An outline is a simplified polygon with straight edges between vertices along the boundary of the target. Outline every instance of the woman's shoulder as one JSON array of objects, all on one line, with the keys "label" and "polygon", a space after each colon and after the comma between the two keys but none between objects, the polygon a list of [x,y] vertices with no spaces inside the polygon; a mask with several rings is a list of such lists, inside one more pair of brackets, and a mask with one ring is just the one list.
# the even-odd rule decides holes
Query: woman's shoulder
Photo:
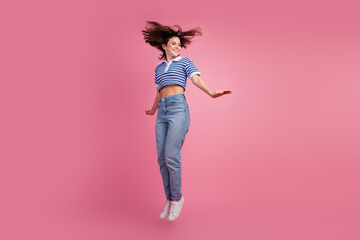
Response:
[{"label": "woman's shoulder", "polygon": [[188,57],[182,57],[179,62],[181,61],[183,64],[188,64],[193,61],[192,60],[192,59]]},{"label": "woman's shoulder", "polygon": [[185,62],[193,62],[193,60],[191,58],[187,57],[183,57],[182,60],[183,58]]},{"label": "woman's shoulder", "polygon": [[155,67],[155,72],[162,64],[163,62],[164,64],[164,60],[159,62],[158,62],[156,66]]}]

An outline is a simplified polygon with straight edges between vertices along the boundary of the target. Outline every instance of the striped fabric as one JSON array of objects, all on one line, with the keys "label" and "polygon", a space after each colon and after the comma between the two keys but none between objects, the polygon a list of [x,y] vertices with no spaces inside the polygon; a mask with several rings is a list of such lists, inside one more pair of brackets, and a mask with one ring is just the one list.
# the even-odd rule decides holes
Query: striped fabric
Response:
[{"label": "striped fabric", "polygon": [[183,57],[179,56],[177,58],[170,60],[169,64],[165,59],[159,63],[155,69],[155,87],[159,87],[159,91],[164,86],[171,84],[179,85],[185,89],[187,77],[191,78],[192,76],[196,74],[200,75],[200,71],[195,67],[192,60],[187,57],[181,58]]}]

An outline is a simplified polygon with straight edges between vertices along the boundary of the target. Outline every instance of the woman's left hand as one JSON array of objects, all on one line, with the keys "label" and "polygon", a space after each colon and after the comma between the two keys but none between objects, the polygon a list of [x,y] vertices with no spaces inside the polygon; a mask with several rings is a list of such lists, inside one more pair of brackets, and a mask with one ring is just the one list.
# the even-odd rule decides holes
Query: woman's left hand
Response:
[{"label": "woman's left hand", "polygon": [[220,90],[213,92],[212,91],[208,94],[213,98],[216,98],[226,94],[231,94],[231,91],[228,89],[224,90]]}]

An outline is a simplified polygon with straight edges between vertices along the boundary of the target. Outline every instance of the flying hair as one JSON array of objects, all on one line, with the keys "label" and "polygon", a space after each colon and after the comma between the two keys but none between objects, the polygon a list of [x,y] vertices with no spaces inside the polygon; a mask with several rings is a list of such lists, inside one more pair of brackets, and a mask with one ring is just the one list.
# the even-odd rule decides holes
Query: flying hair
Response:
[{"label": "flying hair", "polygon": [[167,45],[169,39],[176,36],[180,39],[181,47],[186,48],[191,43],[194,36],[201,36],[202,32],[199,27],[193,28],[187,31],[183,31],[179,25],[175,25],[171,27],[162,25],[160,23],[153,21],[146,21],[145,29],[147,30],[142,30],[145,42],[156,48],[162,52],[162,54],[159,58],[159,60],[166,59],[166,51],[162,48],[162,44]]}]

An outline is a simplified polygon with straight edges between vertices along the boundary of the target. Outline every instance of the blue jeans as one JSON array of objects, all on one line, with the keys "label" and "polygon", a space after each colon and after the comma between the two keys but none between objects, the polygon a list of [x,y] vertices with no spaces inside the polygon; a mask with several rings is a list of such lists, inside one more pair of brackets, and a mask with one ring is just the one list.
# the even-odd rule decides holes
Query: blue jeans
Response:
[{"label": "blue jeans", "polygon": [[182,196],[181,188],[182,182],[182,174],[181,155],[180,151],[182,147],[190,125],[190,115],[188,105],[184,94],[176,94],[160,98],[157,115],[155,130],[158,160],[158,162],[163,182],[163,186],[165,191],[165,195],[168,200],[175,199],[180,199]]}]

